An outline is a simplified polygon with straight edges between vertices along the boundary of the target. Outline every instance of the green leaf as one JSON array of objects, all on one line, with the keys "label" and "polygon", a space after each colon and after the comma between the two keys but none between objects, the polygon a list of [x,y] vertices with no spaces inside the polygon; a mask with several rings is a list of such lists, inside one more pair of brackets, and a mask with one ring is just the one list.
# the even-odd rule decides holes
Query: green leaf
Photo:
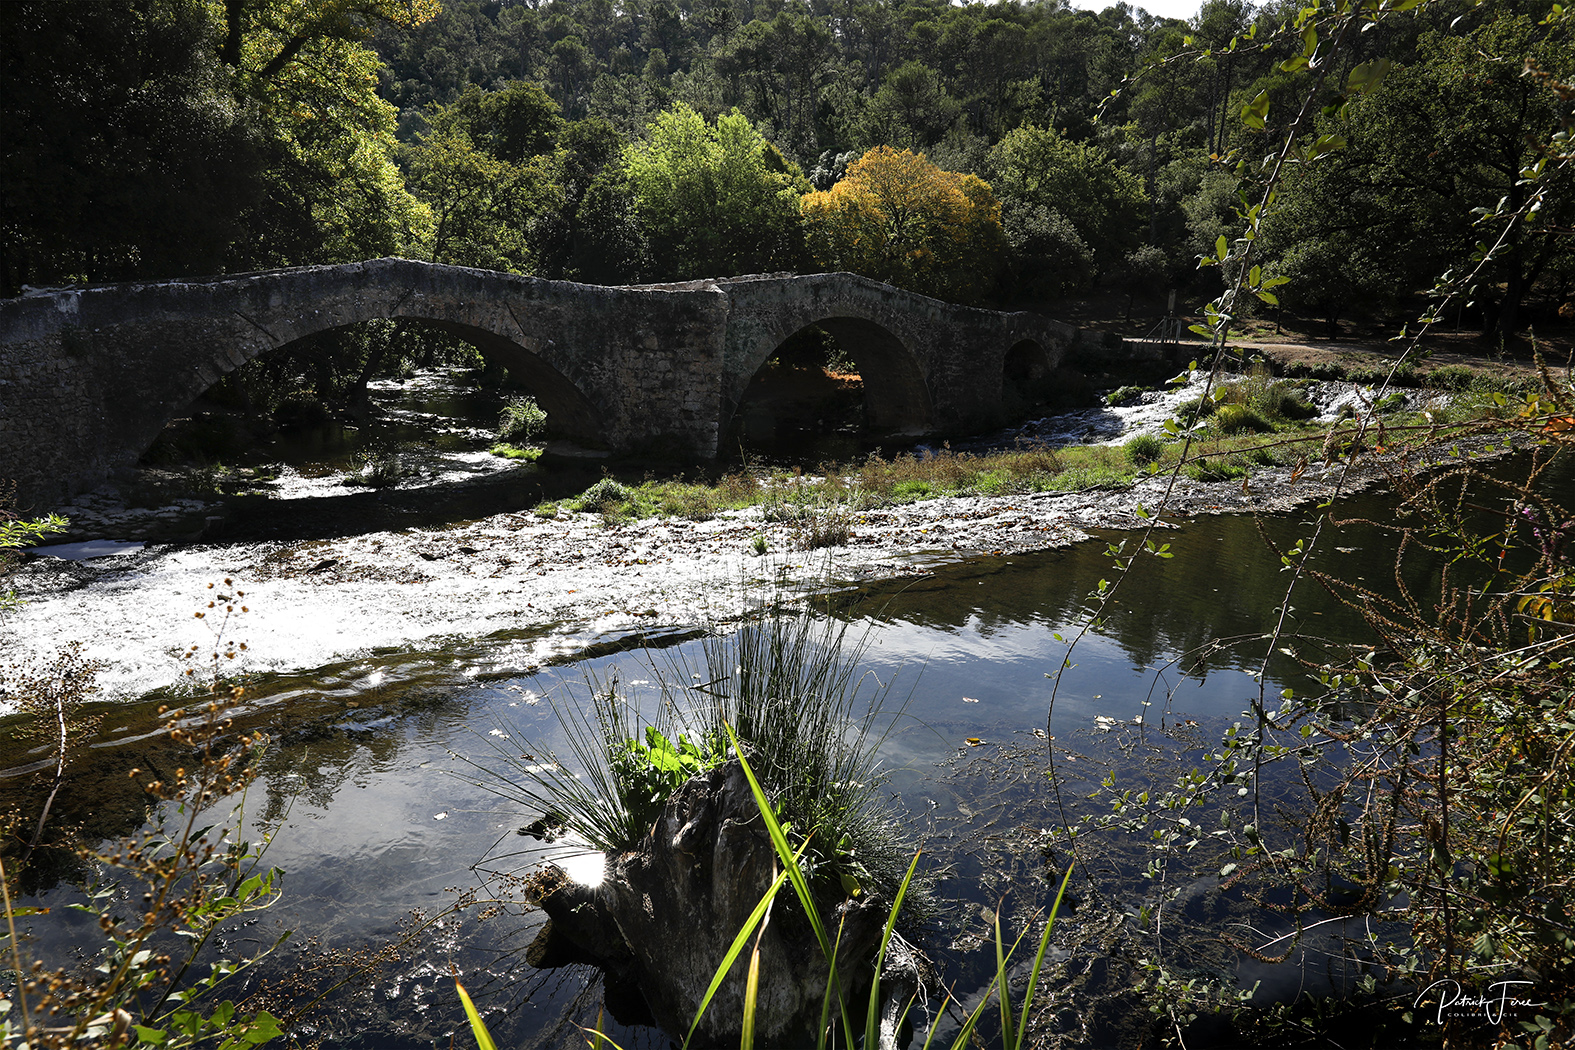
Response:
[{"label": "green leaf", "polygon": [[275,1017],[266,1011],[259,1011],[243,1035],[245,1041],[254,1045],[261,1045],[284,1034]]},{"label": "green leaf", "polygon": [[1346,89],[1348,93],[1359,94],[1370,92],[1380,86],[1393,64],[1391,59],[1382,58],[1361,63],[1353,68],[1347,78]]},{"label": "green leaf", "polygon": [[[1252,128],[1259,130],[1264,129],[1269,107],[1269,96],[1266,90],[1261,92],[1250,102],[1243,106],[1241,113],[1243,123]],[[1224,243],[1224,238],[1220,237],[1220,243]],[[1220,253],[1222,257],[1224,253],[1222,249]]]},{"label": "green leaf", "polygon": [[140,1025],[134,1025],[139,1043],[157,1046],[163,1044],[167,1041],[168,1035],[164,1030],[151,1028]]},{"label": "green leaf", "polygon": [[1225,260],[1229,253],[1229,245],[1225,235],[1220,235],[1217,239],[1215,244],[1216,258],[1221,261]]}]

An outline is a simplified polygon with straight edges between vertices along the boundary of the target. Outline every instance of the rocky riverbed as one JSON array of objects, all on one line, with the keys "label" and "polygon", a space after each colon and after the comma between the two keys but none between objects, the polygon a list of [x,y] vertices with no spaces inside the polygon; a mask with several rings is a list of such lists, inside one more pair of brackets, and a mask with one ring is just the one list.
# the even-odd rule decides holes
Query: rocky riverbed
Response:
[{"label": "rocky riverbed", "polygon": [[[218,642],[247,644],[240,661],[252,671],[287,672],[389,651],[481,642],[473,673],[512,674],[635,634],[660,634],[734,617],[772,593],[832,590],[882,577],[922,574],[957,559],[1045,550],[1078,542],[1099,531],[1146,528],[1140,509],[1168,508],[1157,528],[1176,528],[1190,515],[1282,511],[1327,497],[1342,467],[1318,463],[1301,469],[1263,468],[1246,481],[1202,483],[1178,476],[1167,502],[1168,476],[1151,477],[1128,488],[991,496],[958,496],[846,513],[846,542],[804,550],[805,523],[772,520],[758,507],[699,521],[662,517],[610,525],[598,514],[565,512],[550,520],[524,510],[453,524],[309,540],[115,547],[30,554],[9,583],[30,604],[12,617],[0,646],[5,662],[42,658],[73,640],[104,667],[99,684],[106,698],[129,699],[180,681],[192,652],[210,653]],[[1362,464],[1345,481],[1345,492],[1379,483],[1384,475],[1375,464]],[[234,600],[208,608],[214,593],[231,594]]]}]

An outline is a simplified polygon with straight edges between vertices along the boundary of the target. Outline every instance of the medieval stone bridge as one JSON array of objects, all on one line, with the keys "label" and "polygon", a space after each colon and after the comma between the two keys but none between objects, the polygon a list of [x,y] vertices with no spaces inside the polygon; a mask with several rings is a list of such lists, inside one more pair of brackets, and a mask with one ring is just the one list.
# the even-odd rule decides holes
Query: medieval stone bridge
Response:
[{"label": "medieval stone bridge", "polygon": [[328,329],[380,318],[425,319],[469,341],[528,385],[547,412],[554,433],[618,451],[660,448],[711,459],[752,377],[785,340],[808,326],[820,327],[834,336],[862,373],[869,424],[882,432],[961,432],[990,425],[1000,418],[1004,386],[1047,377],[1079,334],[1072,327],[1039,316],[958,307],[849,274],[751,276],[671,285],[599,287],[391,258],[358,263],[196,279],[47,290],[0,302],[0,481],[16,482],[19,508],[35,513],[134,464],[167,424],[222,376],[254,357]]}]

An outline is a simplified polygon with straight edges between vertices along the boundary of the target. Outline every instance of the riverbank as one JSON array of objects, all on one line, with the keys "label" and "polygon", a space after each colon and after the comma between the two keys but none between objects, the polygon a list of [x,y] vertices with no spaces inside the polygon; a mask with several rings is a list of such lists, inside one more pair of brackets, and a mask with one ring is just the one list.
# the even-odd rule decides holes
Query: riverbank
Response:
[{"label": "riverbank", "polygon": [[[1168,474],[1152,475],[1124,488],[945,496],[895,506],[804,512],[841,516],[816,549],[799,549],[817,522],[756,506],[700,520],[661,516],[618,522],[601,513],[560,510],[553,519],[526,510],[443,526],[294,541],[146,546],[84,561],[29,555],[10,582],[29,605],[15,615],[27,625],[0,641],[0,660],[41,659],[74,640],[104,666],[99,682],[103,699],[126,700],[181,682],[191,646],[209,652],[217,641],[247,643],[237,669],[281,674],[406,649],[434,650],[487,642],[469,674],[515,674],[635,635],[670,632],[738,616],[769,591],[826,591],[884,578],[920,575],[958,560],[1052,550],[1098,534],[1146,527],[1143,515],[1165,503],[1164,529],[1199,514],[1276,513],[1327,499],[1344,466],[1335,463],[1257,468],[1248,479],[1202,481],[1179,475],[1167,502]],[[228,623],[210,618],[208,585],[229,579],[244,595]],[[1343,489],[1348,494],[1383,482],[1383,463],[1366,460],[1351,470]]]}]

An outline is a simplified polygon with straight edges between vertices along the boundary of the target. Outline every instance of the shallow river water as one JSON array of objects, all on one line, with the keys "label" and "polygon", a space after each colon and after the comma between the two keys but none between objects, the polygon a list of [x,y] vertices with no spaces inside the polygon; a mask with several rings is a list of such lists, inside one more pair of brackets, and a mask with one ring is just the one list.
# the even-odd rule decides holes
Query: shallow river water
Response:
[{"label": "shallow river water", "polygon": [[[930,858],[940,910],[931,948],[945,978],[967,995],[982,987],[988,949],[980,942],[994,908],[1016,916],[1049,900],[1049,877],[1061,859],[1038,850],[1058,818],[1044,775],[1047,731],[1068,762],[1096,765],[1145,728],[1193,723],[1203,739],[1214,739],[1257,696],[1263,632],[1282,603],[1284,578],[1264,536],[1282,545],[1308,532],[1311,513],[1258,520],[1244,516],[1204,516],[1164,534],[1176,558],[1150,562],[1121,590],[1105,629],[1080,643],[1050,711],[1052,679],[1096,587],[1112,570],[1102,542],[1083,542],[1060,550],[936,562],[898,578],[835,580],[824,614],[846,619],[865,646],[863,665],[904,705],[882,750],[893,815]],[[557,636],[549,629],[432,637],[370,652],[342,638],[353,655],[304,668],[256,671],[249,702],[275,738],[243,818],[253,833],[274,833],[268,861],[285,871],[283,899],[229,945],[272,942],[283,928],[300,931],[270,965],[276,973],[327,974],[335,951],[352,952],[399,937],[416,912],[439,917],[465,889],[487,897],[543,858],[538,843],[517,833],[536,816],[474,784],[464,758],[487,764],[501,741],[562,742],[551,704],[583,697],[587,677],[617,674],[625,691],[653,696],[659,676],[702,661],[693,620],[667,614],[642,635],[637,617]],[[475,909],[436,920],[375,981],[355,981],[316,1030],[332,1045],[395,1047],[466,1044],[449,972],[457,966],[504,1046],[572,1045],[603,1008],[599,976],[590,968],[535,969],[523,957],[542,919],[513,905],[482,921]],[[103,742],[91,761],[109,778],[149,756],[138,750],[166,694],[131,691],[106,710]],[[1321,563],[1379,587],[1390,560],[1382,533],[1358,524],[1325,539]],[[1341,640],[1360,636],[1361,618],[1307,582],[1297,590],[1291,630]],[[105,835],[135,831],[142,802],[110,787],[85,804]],[[613,992],[607,1028],[623,1047],[667,1045]],[[65,950],[89,929],[58,907],[32,927],[40,951]],[[1390,510],[1385,496],[1362,496],[1341,504],[1348,516],[1383,518]],[[1270,663],[1269,695],[1306,684],[1285,660]],[[1182,658],[1213,638],[1249,639],[1198,664]],[[323,630],[309,590],[295,590],[302,631]],[[126,585],[79,579],[64,588],[92,610],[98,589]],[[12,741],[4,762],[15,777],[40,757]],[[158,557],[208,559],[211,574],[226,572],[224,556],[196,548]],[[42,893],[44,904],[60,904],[74,892],[63,884]],[[499,660],[494,650],[525,645],[533,657]],[[159,599],[189,610],[191,593]],[[1068,915],[1065,936],[1075,942],[1079,919]],[[6,627],[26,632],[26,610]]]}]

